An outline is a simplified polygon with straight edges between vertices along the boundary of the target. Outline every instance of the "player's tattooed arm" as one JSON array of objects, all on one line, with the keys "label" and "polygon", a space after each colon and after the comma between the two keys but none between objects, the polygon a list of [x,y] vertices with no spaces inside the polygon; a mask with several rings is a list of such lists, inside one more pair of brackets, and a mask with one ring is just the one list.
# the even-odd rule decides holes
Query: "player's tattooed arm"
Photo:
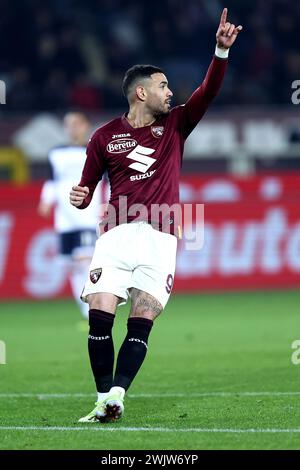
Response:
[{"label": "player's tattooed arm", "polygon": [[134,288],[133,287],[131,291],[132,303],[130,315],[131,317],[136,316],[153,320],[162,312],[163,308],[159,301],[151,295],[141,290]]},{"label": "player's tattooed arm", "polygon": [[232,46],[236,39],[239,33],[243,29],[241,25],[237,26],[237,27],[233,24],[227,21],[227,15],[228,11],[227,8],[224,8],[221,17],[219,26],[216,35],[217,46],[221,49],[228,49]]}]

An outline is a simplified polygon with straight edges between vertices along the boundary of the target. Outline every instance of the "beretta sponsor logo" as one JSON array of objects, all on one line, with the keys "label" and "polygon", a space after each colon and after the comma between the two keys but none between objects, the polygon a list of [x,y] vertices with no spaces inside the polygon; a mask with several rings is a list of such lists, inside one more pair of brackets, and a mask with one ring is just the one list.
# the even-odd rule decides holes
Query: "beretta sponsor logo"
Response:
[{"label": "beretta sponsor logo", "polygon": [[137,146],[137,141],[131,138],[119,138],[119,139],[112,141],[108,144],[106,148],[108,152],[115,154],[126,152],[132,149]]}]

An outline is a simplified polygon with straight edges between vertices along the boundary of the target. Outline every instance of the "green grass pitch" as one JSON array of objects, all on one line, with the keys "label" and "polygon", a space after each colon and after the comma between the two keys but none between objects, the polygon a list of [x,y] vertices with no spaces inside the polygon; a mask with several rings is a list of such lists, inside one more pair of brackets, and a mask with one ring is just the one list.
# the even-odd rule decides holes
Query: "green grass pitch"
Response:
[{"label": "green grass pitch", "polygon": [[[6,302],[0,305],[0,340],[5,341],[7,352],[7,364],[0,366],[0,449],[150,449],[193,450],[210,449],[300,449],[300,365],[292,364],[292,342],[300,337],[299,317],[300,291],[281,292],[257,292],[236,294],[173,295],[164,313],[156,322],[150,337],[148,355],[126,398],[124,419],[112,424],[79,424],[77,419],[92,410],[95,400],[94,387],[86,347],[88,333],[79,329],[80,316],[73,301]],[[114,330],[116,350],[124,339],[128,307],[120,307]]]}]

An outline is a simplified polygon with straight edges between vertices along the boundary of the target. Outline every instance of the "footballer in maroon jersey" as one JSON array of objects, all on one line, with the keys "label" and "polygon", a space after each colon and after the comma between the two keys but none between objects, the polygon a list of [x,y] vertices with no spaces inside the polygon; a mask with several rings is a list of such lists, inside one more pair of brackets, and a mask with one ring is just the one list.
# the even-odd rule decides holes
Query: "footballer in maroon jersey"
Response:
[{"label": "footballer in maroon jersey", "polygon": [[[166,224],[156,218],[155,210],[150,211],[153,204],[162,205],[166,208],[179,203],[179,179],[185,140],[203,116],[213,98],[217,95],[224,77],[227,64],[227,60],[214,56],[204,81],[200,87],[194,92],[185,105],[176,107],[170,110],[170,102],[172,95],[165,75],[161,72],[155,72],[155,68],[150,66],[143,66],[142,73],[151,73],[150,78],[146,78],[146,82],[150,82],[150,89],[154,96],[158,95],[157,101],[153,100],[153,109],[150,116],[149,123],[141,127],[134,127],[134,123],[130,123],[130,112],[126,115],[113,120],[96,131],[89,142],[87,150],[87,158],[80,183],[80,186],[89,188],[89,193],[79,208],[87,207],[92,197],[95,188],[103,174],[107,169],[111,187],[110,208],[113,216],[116,211],[116,221],[112,220],[111,227],[105,220],[101,223],[106,225],[106,230],[117,224],[129,222],[137,218],[144,219],[163,230],[178,235],[178,226],[174,228],[174,219],[170,217]],[[143,213],[136,213],[128,212],[135,204],[143,204],[144,208]],[[127,213],[123,212],[120,196],[127,196]],[[140,100],[139,104],[144,104],[142,95]],[[143,94],[142,86],[137,92]],[[134,67],[130,72],[134,73]]]},{"label": "footballer in maroon jersey", "polygon": [[[213,99],[218,93],[225,74],[229,49],[235,41],[242,28],[227,22],[227,8],[222,13],[216,36],[217,43],[215,53],[204,80],[184,105],[171,109],[171,99],[173,95],[163,70],[150,65],[136,65],[126,72],[123,82],[123,91],[129,102],[129,112],[97,129],[87,146],[87,156],[80,183],[72,188],[70,195],[70,203],[82,210],[90,204],[95,187],[107,170],[111,188],[111,194],[108,209],[101,223],[101,235],[97,241],[88,279],[83,290],[82,299],[89,303],[89,354],[98,394],[97,404],[90,414],[82,418],[79,422],[94,422],[100,420],[111,420],[120,418],[124,410],[124,396],[142,364],[148,348],[148,338],[155,318],[160,314],[167,302],[173,285],[177,243],[177,237],[181,237],[181,221],[178,217],[179,199],[179,178],[185,140],[201,119]],[[117,306],[127,301],[131,296],[131,306],[127,335],[119,351],[115,373],[113,378],[114,350],[111,332]]]}]

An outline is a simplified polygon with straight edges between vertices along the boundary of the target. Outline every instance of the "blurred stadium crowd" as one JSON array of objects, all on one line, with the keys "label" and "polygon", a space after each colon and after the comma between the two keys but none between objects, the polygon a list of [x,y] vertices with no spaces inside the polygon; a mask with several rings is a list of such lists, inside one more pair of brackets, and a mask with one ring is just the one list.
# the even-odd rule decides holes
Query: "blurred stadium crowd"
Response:
[{"label": "blurred stadium crowd", "polygon": [[202,79],[214,50],[215,33],[220,12],[224,6],[229,7],[230,22],[247,25],[232,53],[229,71],[221,95],[217,101],[217,105],[276,105],[287,104],[290,100],[290,87],[293,80],[300,78],[300,51],[297,27],[300,21],[300,3],[287,0],[228,1],[212,0],[163,0],[146,3],[135,0],[46,0],[42,2],[35,0],[2,0],[0,4],[0,68],[7,87],[7,110],[22,111],[57,110],[74,107],[90,110],[114,109],[123,107],[125,103],[120,91],[121,80],[125,70],[135,63],[153,63],[164,68],[169,79],[177,103],[182,103]]}]

